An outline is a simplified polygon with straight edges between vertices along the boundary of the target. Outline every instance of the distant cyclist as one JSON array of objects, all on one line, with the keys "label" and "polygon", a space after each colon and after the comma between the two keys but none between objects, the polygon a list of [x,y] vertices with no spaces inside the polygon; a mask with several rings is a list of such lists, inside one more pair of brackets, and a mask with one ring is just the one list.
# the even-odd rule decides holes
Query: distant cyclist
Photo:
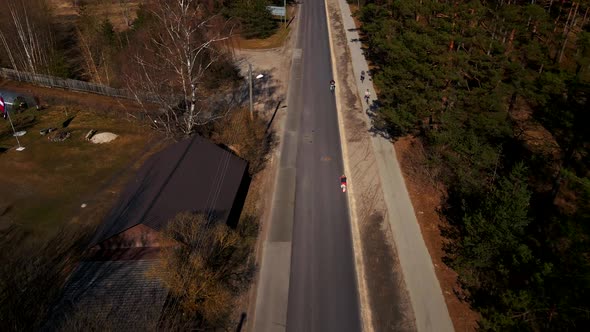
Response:
[{"label": "distant cyclist", "polygon": [[332,80],[330,82],[330,90],[333,91],[335,90],[335,82],[336,81]]},{"label": "distant cyclist", "polygon": [[365,74],[366,74],[364,70],[362,71],[361,72],[360,77],[361,83],[363,83],[365,79]]},{"label": "distant cyclist", "polygon": [[367,89],[364,96],[365,99],[367,104],[368,104],[371,96],[371,94],[369,90],[370,89]]}]

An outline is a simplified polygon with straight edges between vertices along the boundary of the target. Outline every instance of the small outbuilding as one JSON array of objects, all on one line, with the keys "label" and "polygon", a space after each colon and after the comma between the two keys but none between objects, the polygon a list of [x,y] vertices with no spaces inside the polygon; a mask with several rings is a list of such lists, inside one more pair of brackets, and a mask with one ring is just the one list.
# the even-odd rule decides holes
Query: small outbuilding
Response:
[{"label": "small outbuilding", "polygon": [[130,182],[121,197],[98,230],[92,242],[93,249],[104,249],[108,250],[126,248],[160,247],[170,245],[161,239],[160,233],[178,213],[187,211],[206,214],[209,219],[234,225],[237,223],[249,186],[249,177],[247,171],[247,162],[228,150],[198,136],[175,144],[153,156],[141,167],[134,180]]},{"label": "small outbuilding", "polygon": [[173,245],[162,238],[161,232],[178,213],[188,211],[205,214],[211,220],[235,225],[240,215],[249,185],[247,162],[228,150],[200,137],[196,137],[174,144],[149,158],[139,170],[135,178],[131,181],[98,230],[91,244],[91,255],[78,265],[70,277],[61,299],[57,304],[43,330],[67,329],[81,322],[93,322],[98,329],[113,330],[156,330],[169,292],[159,280],[145,276],[157,264],[159,259],[159,248]]}]

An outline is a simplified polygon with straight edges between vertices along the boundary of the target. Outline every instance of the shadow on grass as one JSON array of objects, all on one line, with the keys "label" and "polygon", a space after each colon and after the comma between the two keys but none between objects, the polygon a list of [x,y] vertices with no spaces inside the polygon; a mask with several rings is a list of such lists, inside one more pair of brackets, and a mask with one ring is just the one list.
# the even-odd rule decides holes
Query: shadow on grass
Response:
[{"label": "shadow on grass", "polygon": [[[14,126],[14,130],[18,132],[19,131],[25,131],[34,126],[39,122],[36,116],[32,114],[20,114],[11,119]],[[6,128],[0,129],[0,139],[8,138],[13,136],[13,130],[11,126],[7,124]]]},{"label": "shadow on grass", "polygon": [[65,120],[62,124],[62,128],[67,128],[76,116],[74,116],[76,115],[72,116]]},{"label": "shadow on grass", "polygon": [[241,37],[234,37],[234,43],[237,44],[238,48],[245,49],[270,49],[282,47],[287,39],[288,38],[290,29],[280,26],[273,35],[263,39],[255,39],[257,38],[248,39]]},{"label": "shadow on grass", "polygon": [[10,205],[0,205],[0,216],[3,216],[7,214],[13,209],[13,205],[9,204]]}]

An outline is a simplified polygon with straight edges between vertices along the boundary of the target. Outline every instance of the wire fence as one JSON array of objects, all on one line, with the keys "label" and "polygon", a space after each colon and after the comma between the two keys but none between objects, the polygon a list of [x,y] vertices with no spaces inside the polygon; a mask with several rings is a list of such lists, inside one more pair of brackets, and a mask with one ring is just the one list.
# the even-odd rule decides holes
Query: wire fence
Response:
[{"label": "wire fence", "polygon": [[[139,97],[143,101],[155,103],[163,102],[157,97],[144,92],[136,96],[128,90],[109,87],[104,85],[71,79],[65,79],[53,76],[41,74],[36,74],[5,68],[0,68],[0,77],[14,81],[24,82],[46,87],[55,88],[60,88],[73,91],[84,92],[119,98],[131,99],[133,100]],[[244,83],[237,88],[217,94],[208,98],[203,104],[207,104],[222,109],[222,105],[233,104],[240,104],[244,103],[248,95],[248,85]],[[177,96],[179,101],[183,96]]]},{"label": "wire fence", "polygon": [[40,74],[36,74],[5,68],[0,68],[0,76],[6,79],[22,82],[25,82],[47,87],[55,88],[59,88],[76,91],[85,92],[120,98],[133,99],[134,97],[129,91],[122,89],[118,89],[98,84],[77,80],[60,78],[52,76]]}]

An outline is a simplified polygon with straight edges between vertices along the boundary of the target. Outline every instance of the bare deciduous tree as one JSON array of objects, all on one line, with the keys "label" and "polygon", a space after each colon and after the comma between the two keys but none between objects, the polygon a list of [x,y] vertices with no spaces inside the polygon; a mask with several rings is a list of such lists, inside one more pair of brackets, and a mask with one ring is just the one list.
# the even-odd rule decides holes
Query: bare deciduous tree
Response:
[{"label": "bare deciduous tree", "polygon": [[49,60],[54,50],[54,40],[51,29],[51,12],[48,5],[45,0],[26,1],[10,0],[2,5],[7,11],[0,21],[0,41],[14,69],[34,73],[46,73],[49,65]]},{"label": "bare deciduous tree", "polygon": [[93,11],[91,7],[84,6],[80,8],[78,22],[76,28],[76,34],[80,55],[79,65],[81,68],[81,73],[83,77],[92,82],[108,85],[112,84],[114,60],[113,62],[113,55],[117,53],[116,40],[116,34],[113,26],[108,17],[102,18]]},{"label": "bare deciduous tree", "polygon": [[78,28],[76,31],[76,36],[77,34],[80,50],[81,60],[81,65],[85,78],[92,82],[96,82],[103,85],[102,79],[101,81],[99,70],[95,60],[95,57],[92,49],[90,45],[89,37]]},{"label": "bare deciduous tree", "polygon": [[118,0],[126,26],[127,27],[131,27],[133,20],[132,6],[129,0]]},{"label": "bare deciduous tree", "polygon": [[195,132],[196,127],[223,116],[225,112],[206,110],[202,106],[205,97],[201,87],[207,73],[211,66],[222,58],[223,50],[216,44],[229,38],[231,34],[231,26],[219,15],[213,14],[199,0],[156,0],[150,10],[155,22],[148,39],[140,50],[135,53],[135,69],[128,82],[130,90],[134,92],[142,106],[144,99],[141,95],[147,93],[152,101],[155,100],[161,110],[156,114],[149,114],[155,126],[172,136],[179,135],[188,136]]},{"label": "bare deciduous tree", "polygon": [[177,246],[165,250],[160,264],[150,271],[147,275],[160,279],[170,292],[172,298],[164,319],[168,324],[219,328],[228,323],[228,318],[232,311],[235,297],[249,282],[252,275],[253,266],[247,263],[252,248],[240,232],[229,228],[228,225],[211,222],[202,214],[180,213],[170,224],[165,232],[165,237],[176,242]]}]

